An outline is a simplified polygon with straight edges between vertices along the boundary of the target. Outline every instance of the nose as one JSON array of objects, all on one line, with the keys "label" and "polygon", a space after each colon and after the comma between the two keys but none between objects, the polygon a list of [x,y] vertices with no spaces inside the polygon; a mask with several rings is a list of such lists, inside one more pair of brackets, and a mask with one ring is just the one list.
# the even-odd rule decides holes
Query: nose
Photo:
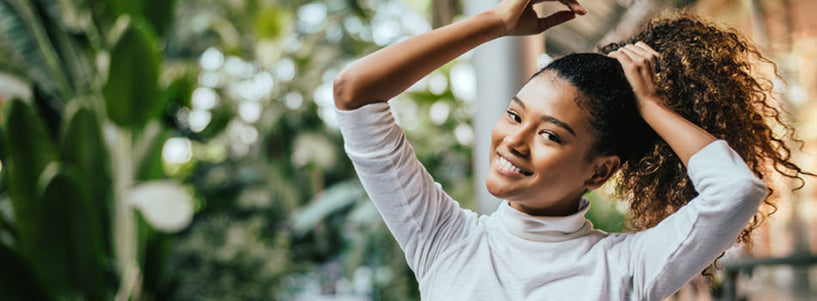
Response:
[{"label": "nose", "polygon": [[505,143],[508,147],[511,152],[516,155],[522,157],[527,157],[530,151],[528,141],[528,130],[524,129],[520,129],[520,130],[510,133],[503,139]]}]

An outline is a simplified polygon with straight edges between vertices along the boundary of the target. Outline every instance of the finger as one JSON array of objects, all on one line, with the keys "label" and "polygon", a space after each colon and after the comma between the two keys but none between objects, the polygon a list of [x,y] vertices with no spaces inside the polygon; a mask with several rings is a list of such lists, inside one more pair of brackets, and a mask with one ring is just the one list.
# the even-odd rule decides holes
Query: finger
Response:
[{"label": "finger", "polygon": [[645,52],[639,48],[631,45],[627,45],[624,47],[620,48],[621,51],[628,54],[632,60],[640,66],[644,66],[649,64],[652,56],[651,54]]},{"label": "finger", "polygon": [[642,64],[646,65],[647,69],[651,72],[650,75],[652,75],[652,72],[657,72],[656,66],[658,65],[657,58],[653,52],[652,52],[639,46],[633,45],[627,45],[630,49],[639,54]]},{"label": "finger", "polygon": [[588,12],[587,11],[581,4],[579,4],[577,0],[532,0],[534,4],[535,3],[550,1],[556,1],[560,2],[565,5],[573,12],[579,15],[584,15]]},{"label": "finger", "polygon": [[541,32],[547,29],[560,24],[566,22],[575,18],[574,12],[570,11],[560,11],[543,18],[538,18],[538,26]]},{"label": "finger", "polygon": [[651,61],[651,65],[652,69],[655,73],[659,71],[659,67],[660,59],[661,57],[659,53],[652,48],[647,44],[643,42],[639,41],[634,46],[638,49],[644,51],[649,54]]},{"label": "finger", "polygon": [[618,57],[622,55],[621,54],[617,49],[608,53],[607,56],[614,58],[618,60]]},{"label": "finger", "polygon": [[627,49],[621,48],[611,53],[611,56],[617,59],[621,64],[626,77],[629,84],[636,96],[641,95],[644,89],[646,80],[642,71],[640,71],[646,68],[638,68],[631,55]]},{"label": "finger", "polygon": [[[637,63],[638,56],[630,50],[625,47],[617,49],[618,54],[616,58],[620,61],[625,72],[628,76],[628,78],[632,76],[641,76],[641,71],[638,69],[644,69]],[[635,78],[630,78],[630,80],[635,80]]]},{"label": "finger", "polygon": [[624,47],[636,53],[641,57],[652,60],[654,56],[653,53],[652,53],[641,47],[633,45],[634,44],[629,44]]},{"label": "finger", "polygon": [[636,56],[633,58],[636,63],[640,65],[640,68],[638,68],[642,75],[647,78],[652,79],[655,71],[655,56],[650,52],[640,47],[633,45],[626,45],[624,48],[632,53]]},{"label": "finger", "polygon": [[568,6],[573,12],[580,15],[584,15],[587,13],[586,9],[575,0],[561,0],[561,2]]},{"label": "finger", "polygon": [[633,68],[631,67],[629,72],[636,72],[632,75],[638,75],[638,78],[631,78],[630,81],[636,91],[639,91],[643,93],[652,94],[654,90],[655,75],[654,62],[654,57],[651,53],[640,47],[633,45],[627,45],[621,50],[630,56],[634,63]]},{"label": "finger", "polygon": [[[625,53],[619,48],[619,49],[609,53],[608,56],[614,58],[619,61],[623,68],[624,67],[632,65],[632,59]],[[625,70],[626,72],[626,67]]]},{"label": "finger", "polygon": [[642,53],[640,48],[630,45],[626,45],[623,50],[630,56],[633,61],[635,69],[642,77],[646,79],[653,80],[654,72],[654,67],[652,59],[651,60],[652,55],[648,53]]},{"label": "finger", "polygon": [[658,57],[656,54],[656,52],[638,45],[627,45],[626,47],[638,53],[645,58],[651,62],[652,62],[656,61]]},{"label": "finger", "polygon": [[631,49],[629,49],[625,46],[618,49],[619,52],[626,56],[629,60],[628,62],[634,66],[635,67],[639,67],[640,57],[640,56]]},{"label": "finger", "polygon": [[630,85],[635,89],[640,86],[640,82],[638,79],[639,72],[636,70],[635,65],[632,58],[628,55],[624,48],[620,48],[610,53],[607,55],[619,61]]},{"label": "finger", "polygon": [[653,63],[655,59],[654,55],[650,52],[640,47],[632,45],[627,45],[623,48],[625,48],[632,53],[633,53],[637,56],[633,58],[635,61],[643,65],[649,66],[651,71],[652,69]]},{"label": "finger", "polygon": [[660,54],[647,44],[642,41],[639,41],[635,43],[635,46],[637,46],[641,48],[646,50],[651,53],[657,58],[660,57]]}]

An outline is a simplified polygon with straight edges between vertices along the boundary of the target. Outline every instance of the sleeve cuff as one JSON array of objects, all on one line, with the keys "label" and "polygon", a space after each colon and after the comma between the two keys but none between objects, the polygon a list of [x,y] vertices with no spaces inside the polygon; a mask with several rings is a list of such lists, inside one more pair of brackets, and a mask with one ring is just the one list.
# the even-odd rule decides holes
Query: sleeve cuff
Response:
[{"label": "sleeve cuff", "polygon": [[690,171],[699,168],[698,165],[706,165],[706,161],[714,160],[716,159],[711,157],[725,157],[723,156],[730,152],[733,152],[725,141],[720,139],[712,142],[705,146],[697,152],[690,157],[688,164],[688,168]]},{"label": "sleeve cuff", "polygon": [[716,140],[700,150],[691,157],[688,163],[688,168],[687,172],[693,184],[698,191],[706,185],[707,179],[713,180],[722,184],[731,182],[737,180],[746,179],[752,181],[758,181],[741,157],[723,140]]}]

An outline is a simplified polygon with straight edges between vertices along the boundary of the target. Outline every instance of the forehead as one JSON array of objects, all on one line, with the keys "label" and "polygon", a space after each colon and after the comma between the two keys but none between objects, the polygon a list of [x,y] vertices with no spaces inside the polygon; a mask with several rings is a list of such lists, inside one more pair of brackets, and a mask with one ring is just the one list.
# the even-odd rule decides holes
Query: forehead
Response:
[{"label": "forehead", "polygon": [[589,120],[585,109],[581,108],[578,104],[578,97],[581,97],[580,92],[569,82],[550,71],[546,71],[536,76],[526,83],[518,93],[517,97],[525,103],[527,112],[539,115],[549,115],[566,123],[578,133],[590,131]]},{"label": "forehead", "polygon": [[545,71],[529,80],[520,90],[518,95],[529,95],[535,97],[538,99],[547,98],[550,100],[556,100],[556,98],[570,100],[574,102],[579,95],[577,88],[553,71]]}]

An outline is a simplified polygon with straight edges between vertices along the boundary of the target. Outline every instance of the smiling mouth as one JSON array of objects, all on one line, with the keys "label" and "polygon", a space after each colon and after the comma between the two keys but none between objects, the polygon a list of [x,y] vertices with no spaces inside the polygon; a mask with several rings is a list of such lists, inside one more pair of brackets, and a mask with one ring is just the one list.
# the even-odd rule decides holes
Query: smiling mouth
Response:
[{"label": "smiling mouth", "polygon": [[507,175],[516,175],[529,176],[533,174],[532,172],[523,169],[515,165],[506,159],[502,155],[497,154],[496,164],[500,172]]}]

